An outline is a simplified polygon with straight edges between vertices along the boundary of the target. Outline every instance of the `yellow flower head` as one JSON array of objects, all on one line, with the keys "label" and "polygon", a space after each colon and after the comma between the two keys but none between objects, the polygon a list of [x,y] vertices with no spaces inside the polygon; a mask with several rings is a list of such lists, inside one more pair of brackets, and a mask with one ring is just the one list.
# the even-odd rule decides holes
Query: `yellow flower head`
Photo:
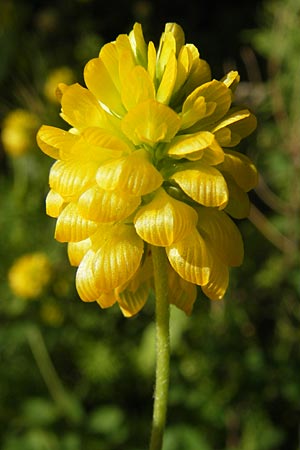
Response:
[{"label": "yellow flower head", "polygon": [[37,252],[35,253],[26,254],[17,259],[10,269],[8,275],[8,279],[10,287],[14,294],[22,298],[35,299],[40,296],[50,280],[51,274],[51,268],[49,260],[44,253]]},{"label": "yellow flower head", "polygon": [[1,137],[4,149],[10,156],[15,157],[21,156],[31,150],[35,145],[35,134],[41,123],[35,114],[23,109],[18,109],[10,112],[3,121]]},{"label": "yellow flower head", "polygon": [[151,245],[164,247],[169,263],[170,302],[190,314],[196,295],[197,284],[210,299],[222,299],[228,284],[228,267],[241,264],[243,257],[243,244],[239,231],[230,217],[239,218],[247,216],[249,205],[247,193],[257,182],[256,168],[247,157],[232,149],[256,128],[256,119],[249,110],[232,106],[233,92],[239,80],[238,72],[231,71],[220,81],[212,80],[209,65],[200,58],[197,48],[191,44],[185,44],[184,33],[178,24],[167,24],[157,50],[152,42],[145,43],[141,26],[136,23],[129,35],[119,35],[115,41],[103,46],[98,57],[88,62],[84,71],[86,88],[76,84],[59,86],[62,108],[61,115],[71,127],[68,132],[49,126],[41,126],[37,138],[42,151],[57,160],[50,170],[50,190],[46,202],[47,213],[57,219],[55,235],[57,240],[67,243],[70,263],[78,267],[76,279],[77,290],[83,301],[97,301],[102,308],[117,302],[125,316],[131,316],[142,308],[147,298],[152,281]]}]

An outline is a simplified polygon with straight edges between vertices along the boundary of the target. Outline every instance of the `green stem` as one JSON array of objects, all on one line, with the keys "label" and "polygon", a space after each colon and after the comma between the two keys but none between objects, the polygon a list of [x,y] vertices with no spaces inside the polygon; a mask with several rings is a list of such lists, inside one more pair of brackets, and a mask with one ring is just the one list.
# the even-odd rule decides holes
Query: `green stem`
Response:
[{"label": "green stem", "polygon": [[169,377],[170,348],[169,335],[169,322],[170,312],[168,296],[168,287],[167,262],[165,248],[152,246],[152,255],[154,271],[154,275],[156,302],[156,381],[154,397],[153,419],[150,446],[150,450],[162,450],[163,437],[166,420],[168,395]]},{"label": "green stem", "polygon": [[77,423],[80,419],[82,412],[78,404],[73,400],[65,389],[53,365],[41,332],[38,327],[32,326],[27,331],[27,336],[28,342],[41,374],[48,388],[51,395],[58,406],[73,422]]}]

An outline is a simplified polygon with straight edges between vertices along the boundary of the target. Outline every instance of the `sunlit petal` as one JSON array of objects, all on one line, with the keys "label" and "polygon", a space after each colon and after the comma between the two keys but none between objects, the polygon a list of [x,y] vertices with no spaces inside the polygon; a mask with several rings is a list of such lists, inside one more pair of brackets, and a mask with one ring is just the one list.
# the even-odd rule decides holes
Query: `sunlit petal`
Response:
[{"label": "sunlit petal", "polygon": [[79,266],[83,258],[87,252],[89,250],[90,250],[92,244],[90,238],[77,242],[69,242],[68,245],[68,257],[71,265],[74,266]]},{"label": "sunlit petal", "polygon": [[133,226],[120,223],[106,227],[106,231],[99,234],[97,238],[97,243],[98,249],[95,254],[95,258],[93,268],[95,278],[102,291],[109,291],[127,282],[136,272],[140,264],[143,253],[143,242],[136,233]]},{"label": "sunlit petal", "polygon": [[76,288],[79,295],[82,300],[86,302],[92,302],[99,298],[101,294],[101,290],[94,275],[94,271],[93,269],[95,258],[95,252],[89,249],[81,261],[76,273]]},{"label": "sunlit petal", "polygon": [[212,261],[206,246],[205,240],[201,236],[195,228],[183,239],[166,248],[167,255],[170,263],[173,268],[182,278],[191,283],[194,283],[202,286],[208,283],[209,279]]},{"label": "sunlit petal", "polygon": [[79,198],[78,203],[78,210],[83,217],[90,220],[102,222],[113,222],[124,219],[134,212],[139,205],[141,201],[140,197],[129,196],[128,194],[121,191],[107,191],[97,186],[93,186],[82,194]]},{"label": "sunlit petal", "polygon": [[179,136],[174,137],[171,142],[166,147],[168,154],[174,157],[184,158],[184,157],[190,160],[196,160],[201,159],[204,153],[204,150],[210,150],[210,161],[214,164],[218,164],[224,160],[224,153],[222,149],[219,145],[212,133],[205,131],[201,131],[201,132]]},{"label": "sunlit petal", "polygon": [[129,34],[129,40],[137,61],[137,63],[144,67],[146,67],[147,61],[147,47],[146,43],[144,39],[142,28],[140,24],[139,23],[135,23],[133,27],[133,29]]},{"label": "sunlit petal", "polygon": [[76,203],[69,203],[64,209],[58,218],[56,224],[55,233],[55,237],[58,241],[63,242],[76,242],[81,241],[91,236],[97,229],[97,225],[96,223],[83,218],[79,213]]},{"label": "sunlit petal", "polygon": [[[139,66],[135,66],[133,70],[128,74],[128,77],[122,88],[122,101],[126,109],[129,110],[141,103],[147,100],[155,98],[155,90],[153,82],[150,77],[147,71],[143,67]],[[129,77],[130,82],[127,81]]]},{"label": "sunlit petal", "polygon": [[160,246],[167,246],[181,239],[195,227],[197,220],[197,215],[192,207],[171,197],[163,189],[159,189],[152,201],[139,209],[134,219],[134,225],[139,236],[145,241],[153,245]]},{"label": "sunlit petal", "polygon": [[119,115],[123,115],[125,113],[125,109],[121,101],[121,97],[119,91],[115,85],[101,58],[94,58],[87,63],[84,70],[84,76],[85,82],[89,90],[94,94],[97,99],[109,108],[109,110]]},{"label": "sunlit petal", "polygon": [[99,103],[94,96],[89,90],[82,87],[78,84],[73,84],[66,89],[62,97],[62,115],[65,120],[74,127],[79,130],[92,126],[106,126],[107,120],[105,111],[100,107]]},{"label": "sunlit petal", "polygon": [[186,194],[194,200],[202,205],[210,207],[218,206],[219,207],[224,207],[228,200],[228,191],[226,181],[220,172],[216,169],[205,164],[198,162],[196,168],[194,169],[183,170],[175,173],[171,177],[181,188]]},{"label": "sunlit petal", "polygon": [[63,197],[58,193],[51,189],[47,195],[46,200],[46,213],[51,217],[57,218],[61,212],[65,204],[65,201]]},{"label": "sunlit petal", "polygon": [[78,140],[78,136],[75,135],[68,132],[55,127],[43,125],[39,130],[37,136],[37,143],[44,153],[53,158],[59,159],[60,149],[72,146]]},{"label": "sunlit petal", "polygon": [[121,159],[110,162],[99,167],[96,176],[96,180],[98,184],[102,189],[111,190],[119,190],[134,196],[144,195],[155,190],[162,184],[163,178],[159,171],[150,163],[148,155],[145,150],[141,149],[134,152],[130,155]]},{"label": "sunlit petal", "polygon": [[200,286],[205,295],[212,300],[220,300],[223,298],[228,286],[229,280],[229,272],[228,267],[216,258],[214,258],[209,281],[205,286]]},{"label": "sunlit petal", "polygon": [[75,161],[61,161],[59,160],[51,167],[49,179],[49,183],[51,188],[65,198],[77,196],[81,194],[90,185],[95,182],[95,178],[97,170],[97,165],[92,162],[86,162],[80,165]]},{"label": "sunlit petal", "polygon": [[154,100],[148,100],[148,101],[141,103],[129,111],[122,121],[121,127],[126,136],[136,145],[143,143],[147,143],[151,145],[162,141],[167,142],[173,138],[177,132],[180,126],[180,117],[170,108]]}]

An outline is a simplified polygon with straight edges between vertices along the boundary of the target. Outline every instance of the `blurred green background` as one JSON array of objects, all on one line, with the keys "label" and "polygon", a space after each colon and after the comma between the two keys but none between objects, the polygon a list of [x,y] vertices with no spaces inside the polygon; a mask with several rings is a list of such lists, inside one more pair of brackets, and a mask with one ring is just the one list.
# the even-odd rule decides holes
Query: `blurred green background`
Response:
[{"label": "blurred green background", "polygon": [[166,22],[176,21],[184,28],[187,41],[194,43],[211,66],[215,79],[232,69],[239,70],[242,81],[237,92],[236,102],[247,104],[259,118],[258,130],[240,148],[255,161],[261,175],[258,187],[251,195],[253,206],[249,220],[240,221],[239,226],[245,240],[245,263],[232,271],[230,287],[224,301],[218,303],[207,300],[200,292],[191,318],[172,308],[172,352],[170,400],[164,450],[300,450],[300,285],[299,270],[300,186],[300,0],[286,0],[241,2],[185,1],[117,0],[109,2],[90,0],[43,1],[0,0],[0,120],[1,134],[0,165],[0,449],[6,450],[143,450],[147,448],[151,420],[154,377],[154,310],[152,297],[138,317],[125,320],[117,308],[102,310],[95,304],[85,304],[79,300],[74,287],[74,270],[67,261],[66,246],[53,240],[54,220],[46,216],[44,202],[48,189],[48,172],[52,161],[36,147],[35,134],[42,123],[64,127],[53,94],[57,81],[83,83],[82,72],[86,62],[97,55],[101,46],[121,33],[128,33],[136,20],[142,23],[146,39],[157,42]]}]

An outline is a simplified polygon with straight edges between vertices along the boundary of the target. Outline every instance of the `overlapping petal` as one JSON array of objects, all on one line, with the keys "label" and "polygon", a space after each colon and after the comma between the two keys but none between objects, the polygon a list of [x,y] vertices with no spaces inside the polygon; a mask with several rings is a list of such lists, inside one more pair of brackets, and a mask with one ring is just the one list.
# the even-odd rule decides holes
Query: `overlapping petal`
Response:
[{"label": "overlapping petal", "polygon": [[154,84],[149,75],[147,71],[143,67],[139,66],[135,66],[131,71],[126,81],[122,87],[122,101],[126,109],[129,110],[133,108],[139,104],[150,99],[155,100],[155,89]]},{"label": "overlapping petal", "polygon": [[120,190],[108,191],[97,186],[93,186],[84,192],[78,199],[78,209],[80,214],[85,218],[94,221],[105,223],[110,222],[114,222],[125,219],[127,217],[136,210],[142,199],[138,196],[131,196]]},{"label": "overlapping petal", "polygon": [[51,168],[49,178],[50,188],[57,192],[66,199],[76,197],[86,190],[91,184],[95,182],[95,178],[97,170],[97,165],[93,161],[80,164],[76,161],[67,161],[57,160]]},{"label": "overlapping petal", "polygon": [[244,250],[241,235],[237,227],[225,212],[212,208],[199,208],[198,213],[199,220],[198,221],[198,227],[202,235],[206,235],[209,240],[210,245],[223,263],[230,266],[237,266],[241,264],[243,260]]},{"label": "overlapping petal", "polygon": [[223,163],[217,167],[222,171],[229,173],[238,185],[242,189],[246,192],[256,187],[258,180],[258,174],[257,170],[255,166],[252,162],[247,156],[235,151],[227,149],[225,153],[225,157]]},{"label": "overlapping petal", "polygon": [[46,213],[51,217],[57,218],[62,211],[65,204],[65,201],[63,197],[58,193],[51,189],[50,190],[47,195],[46,200]]},{"label": "overlapping petal", "polygon": [[216,169],[200,162],[197,162],[193,168],[176,172],[170,178],[175,181],[185,193],[199,204],[209,207],[225,207],[228,201],[228,193],[227,184],[222,174]]},{"label": "overlapping petal", "polygon": [[174,304],[178,308],[185,312],[186,314],[190,315],[192,311],[195,300],[196,300],[197,292],[196,286],[192,283],[188,282],[179,276],[177,272],[175,272],[173,268],[170,267],[168,271],[168,278],[169,300],[170,304]]},{"label": "overlapping petal", "polygon": [[96,178],[97,183],[102,189],[111,190],[119,190],[131,195],[137,196],[144,195],[155,190],[162,184],[163,180],[162,176],[160,173],[149,160],[148,152],[142,149],[134,152],[126,157],[121,158],[100,166],[97,171]]},{"label": "overlapping petal", "polygon": [[216,257],[214,257],[210,275],[209,282],[205,285],[200,287],[206,296],[212,300],[221,300],[224,296],[228,286],[229,280],[229,271],[227,266],[223,263]]},{"label": "overlapping petal", "polygon": [[143,144],[141,143],[152,145],[156,144],[159,142],[170,142],[180,128],[180,118],[172,109],[167,106],[160,103],[155,100],[147,100],[129,111],[122,121],[121,128],[125,135],[136,145]]},{"label": "overlapping petal", "polygon": [[69,242],[68,245],[68,257],[71,265],[78,267],[86,253],[91,249],[92,243],[90,238],[77,242]]},{"label": "overlapping petal", "polygon": [[227,174],[223,174],[225,175],[228,188],[229,192],[229,200],[226,206],[226,212],[236,219],[242,219],[249,216],[250,208],[250,203],[248,195],[245,191],[240,188],[231,175]]},{"label": "overlapping petal", "polygon": [[184,157],[190,160],[195,161],[201,159],[206,152],[206,161],[213,165],[221,163],[224,159],[224,153],[222,149],[216,140],[214,134],[207,131],[202,131],[192,134],[188,134],[177,136],[172,139],[171,143],[166,146],[167,152],[169,155],[175,158],[182,158]]},{"label": "overlapping petal", "polygon": [[102,291],[108,291],[117,287],[127,282],[135,273],[140,265],[144,246],[143,242],[136,233],[133,225],[128,225],[121,223],[112,225],[108,225],[106,229],[102,229],[100,235],[96,236],[97,242],[94,263],[93,267],[94,275]]},{"label": "overlapping petal", "polygon": [[77,204],[72,202],[65,207],[59,216],[56,223],[55,233],[55,237],[58,241],[63,242],[76,242],[81,241],[89,237],[97,231],[97,223],[83,218],[79,213]]},{"label": "overlapping petal", "polygon": [[[198,87],[188,96],[183,105],[182,111],[183,117],[183,124],[184,128],[187,128],[187,124],[184,120],[185,114],[186,116],[190,110],[193,113],[188,115],[189,120],[188,125],[191,126],[193,121],[194,123],[193,131],[197,131],[199,127],[202,129],[206,126],[215,122],[226,114],[230,107],[232,98],[231,95],[231,91],[221,82],[216,80],[212,80]],[[199,114],[203,107],[203,99],[204,99],[206,108],[203,115]]]},{"label": "overlapping petal", "polygon": [[197,220],[197,215],[193,208],[173,198],[166,193],[164,189],[159,189],[155,195],[151,202],[140,208],[135,216],[134,221],[135,228],[139,236],[145,241],[156,246],[168,246],[181,239],[191,231],[195,227]]},{"label": "overlapping petal", "polygon": [[79,137],[73,134],[55,127],[43,125],[39,130],[37,136],[37,143],[44,153],[51,157],[55,159],[59,159],[60,155],[60,149],[72,147],[79,138]]},{"label": "overlapping petal", "polygon": [[88,127],[95,126],[107,128],[109,123],[106,111],[101,106],[93,94],[87,89],[82,87],[78,84],[74,84],[68,87],[67,87],[62,96],[61,105],[62,103],[62,117],[72,126],[79,130],[82,130]]},{"label": "overlapping petal", "polygon": [[170,263],[174,270],[184,279],[189,282],[202,286],[207,284],[209,280],[212,262],[211,257],[204,239],[195,228],[185,237],[185,238],[177,242],[166,248],[167,255]]},{"label": "overlapping petal", "polygon": [[84,77],[86,85],[88,88],[100,102],[104,104],[110,111],[120,116],[122,116],[126,111],[121,101],[120,92],[114,83],[112,78],[105,65],[100,57],[90,60],[86,65],[84,71]]}]

